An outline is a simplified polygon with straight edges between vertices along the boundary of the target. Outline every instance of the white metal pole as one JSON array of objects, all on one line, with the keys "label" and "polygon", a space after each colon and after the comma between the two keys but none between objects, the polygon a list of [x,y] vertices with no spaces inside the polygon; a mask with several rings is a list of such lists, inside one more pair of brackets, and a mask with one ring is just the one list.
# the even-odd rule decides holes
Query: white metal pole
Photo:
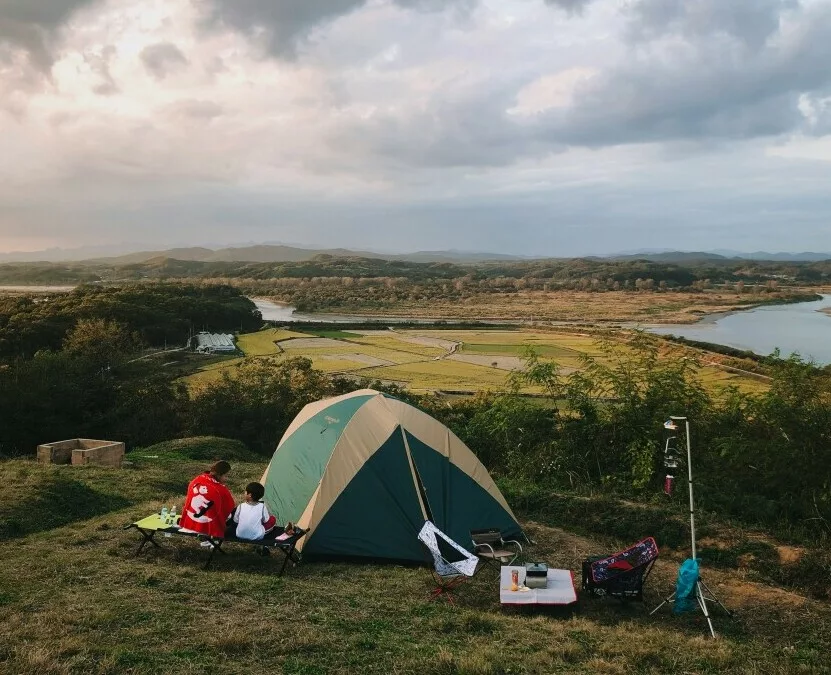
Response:
[{"label": "white metal pole", "polygon": [[685,417],[686,431],[687,455],[688,477],[690,511],[691,533],[692,558],[697,559],[696,541],[694,513],[693,480],[691,458],[691,445],[689,420]]}]

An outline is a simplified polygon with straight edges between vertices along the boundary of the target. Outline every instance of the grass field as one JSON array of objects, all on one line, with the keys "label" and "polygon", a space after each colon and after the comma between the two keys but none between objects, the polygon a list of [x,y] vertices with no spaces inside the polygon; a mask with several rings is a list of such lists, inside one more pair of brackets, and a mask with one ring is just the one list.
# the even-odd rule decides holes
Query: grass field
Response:
[{"label": "grass field", "polygon": [[[724,673],[777,675],[827,672],[827,647],[831,639],[831,611],[827,603],[757,579],[752,572],[734,563],[706,566],[707,582],[736,614],[735,621],[715,614],[719,640],[704,639],[705,626],[699,614],[676,617],[666,610],[651,618],[647,613],[670,588],[684,552],[661,544],[661,558],[649,581],[645,604],[582,599],[573,612],[511,612],[500,609],[496,571],[486,569],[462,589],[456,607],[429,602],[427,570],[393,565],[304,563],[279,578],[273,573],[278,560],[258,557],[247,547],[231,547],[207,573],[200,566],[206,554],[194,541],[161,538],[162,548],[133,558],[138,534],[121,526],[180,500],[189,478],[204,468],[204,462],[143,460],[121,470],[90,467],[46,467],[22,460],[0,462],[0,521],[15,525],[1,533],[3,573],[0,577],[0,672],[18,675],[114,674],[284,673],[291,675],[353,674],[476,675],[551,673]],[[587,532],[610,506],[580,506],[574,519],[583,534],[576,534],[566,511],[522,511],[521,499],[514,506],[536,545],[527,550],[529,558],[574,571],[579,581],[579,563],[588,554],[615,550],[650,532],[621,505],[614,511],[616,527],[625,537]],[[259,478],[265,462],[235,463],[229,483],[236,495],[247,481]],[[715,551],[730,542],[711,542]]]},{"label": "grass field", "polygon": [[[602,354],[595,335],[584,333],[529,330],[454,330],[420,329],[354,332],[348,331],[315,331],[307,332],[268,329],[254,334],[240,335],[238,344],[248,358],[304,356],[312,360],[314,367],[328,373],[358,376],[397,383],[418,391],[465,391],[498,390],[505,385],[507,372],[520,366],[518,359],[530,344],[541,357],[555,361],[566,375],[582,367],[583,354],[599,358]],[[766,386],[764,381],[721,368],[713,357],[700,370],[702,381],[714,390],[731,384],[744,391],[760,391]],[[242,359],[234,356],[220,361],[216,357],[186,378],[189,383],[196,386],[220,377],[223,372],[231,374]],[[538,393],[535,389],[529,388],[526,393]]]}]

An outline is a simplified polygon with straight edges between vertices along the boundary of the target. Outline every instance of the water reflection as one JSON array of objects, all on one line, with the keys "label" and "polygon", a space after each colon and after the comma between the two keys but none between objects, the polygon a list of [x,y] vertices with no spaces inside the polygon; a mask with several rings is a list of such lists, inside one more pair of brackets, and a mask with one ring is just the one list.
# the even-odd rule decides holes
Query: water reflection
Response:
[{"label": "water reflection", "polygon": [[771,305],[721,316],[712,320],[690,325],[666,325],[658,327],[649,327],[649,331],[658,334],[672,334],[690,339],[724,345],[754,352],[761,355],[768,355],[778,348],[783,358],[795,352],[804,358],[824,365],[831,363],[831,316],[819,310],[831,307],[831,295],[823,295],[822,300],[784,305]]}]

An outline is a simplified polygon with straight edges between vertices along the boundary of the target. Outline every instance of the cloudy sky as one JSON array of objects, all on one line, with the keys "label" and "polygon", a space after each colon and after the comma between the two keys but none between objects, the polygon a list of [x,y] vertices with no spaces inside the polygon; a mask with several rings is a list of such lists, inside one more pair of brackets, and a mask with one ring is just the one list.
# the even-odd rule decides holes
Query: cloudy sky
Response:
[{"label": "cloudy sky", "polygon": [[132,242],[152,246],[276,241],[381,250],[458,249],[542,255],[572,255],[648,248],[831,251],[831,0],[0,0],[0,251]]}]

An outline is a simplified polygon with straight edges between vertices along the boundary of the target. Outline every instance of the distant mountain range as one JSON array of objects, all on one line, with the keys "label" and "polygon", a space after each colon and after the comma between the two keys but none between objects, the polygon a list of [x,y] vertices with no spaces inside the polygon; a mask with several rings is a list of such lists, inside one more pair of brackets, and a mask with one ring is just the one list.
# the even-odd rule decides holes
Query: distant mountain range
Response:
[{"label": "distant mountain range", "polygon": [[275,244],[256,245],[213,249],[205,247],[184,247],[161,250],[146,250],[113,255],[113,248],[89,247],[69,250],[59,249],[32,252],[0,254],[0,262],[91,262],[117,265],[138,264],[154,259],[169,258],[186,261],[217,262],[299,262],[323,255],[338,257],[360,257],[411,262],[460,263],[475,263],[487,261],[509,261],[526,259],[521,256],[491,253],[482,253],[453,250],[441,251],[423,251],[401,254],[386,253],[338,248],[332,249],[315,249]]},{"label": "distant mountain range", "polygon": [[831,259],[831,253],[808,252],[794,253],[779,252],[773,253],[758,251],[748,253],[725,249],[713,250],[715,251],[699,252],[676,251],[670,250],[647,250],[623,253],[604,257],[616,260],[624,260],[645,259],[656,262],[679,263],[709,260],[713,261],[743,259],[757,261],[802,262],[813,262]]},{"label": "distant mountain range", "polygon": [[[197,247],[183,247],[160,250],[130,251],[130,245],[87,247],[72,249],[50,249],[41,251],[0,254],[0,263],[27,262],[91,262],[116,265],[140,264],[152,259],[169,258],[186,261],[217,262],[258,262],[262,263],[299,262],[323,255],[338,257],[361,257],[396,261],[434,263],[463,263],[502,262],[541,259],[537,257],[453,250],[416,252],[396,254],[338,248],[332,249],[317,249],[279,244],[261,244],[219,248]],[[724,249],[702,252],[679,251],[668,249],[645,249],[600,256],[582,256],[587,257],[620,260],[644,259],[656,262],[677,263],[742,259],[762,261],[797,262],[809,262],[831,259],[831,253],[806,252],[798,253],[771,253],[759,251],[749,253]]]}]

